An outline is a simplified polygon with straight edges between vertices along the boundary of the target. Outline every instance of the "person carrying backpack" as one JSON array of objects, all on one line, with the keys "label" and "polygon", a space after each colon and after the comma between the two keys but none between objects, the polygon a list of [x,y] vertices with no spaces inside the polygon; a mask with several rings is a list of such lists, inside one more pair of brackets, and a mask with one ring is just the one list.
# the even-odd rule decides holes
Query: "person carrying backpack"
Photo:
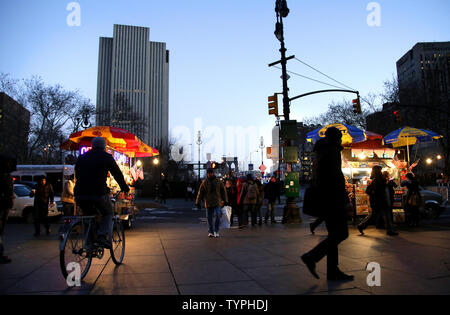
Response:
[{"label": "person carrying backpack", "polygon": [[251,174],[247,174],[247,180],[244,184],[242,188],[241,194],[239,198],[243,205],[243,211],[242,224],[245,228],[248,224],[248,214],[251,213],[251,220],[252,226],[256,226],[256,212],[257,208],[256,208],[259,197],[259,190],[257,184],[255,183]]}]

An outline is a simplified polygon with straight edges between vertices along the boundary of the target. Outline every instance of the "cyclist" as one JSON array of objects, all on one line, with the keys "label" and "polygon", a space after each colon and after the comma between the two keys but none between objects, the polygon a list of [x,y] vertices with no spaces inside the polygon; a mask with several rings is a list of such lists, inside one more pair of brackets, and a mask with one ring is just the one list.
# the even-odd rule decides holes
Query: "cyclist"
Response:
[{"label": "cyclist", "polygon": [[107,249],[111,249],[111,241],[106,237],[111,230],[112,224],[113,209],[109,194],[110,191],[106,184],[106,180],[109,172],[117,182],[123,192],[129,192],[129,188],[120,169],[111,155],[105,151],[106,147],[106,140],[100,136],[92,140],[92,150],[79,157],[75,166],[76,182],[74,191],[75,195],[75,200],[82,210],[84,215],[96,215],[98,210],[102,216],[98,231],[97,243]]}]

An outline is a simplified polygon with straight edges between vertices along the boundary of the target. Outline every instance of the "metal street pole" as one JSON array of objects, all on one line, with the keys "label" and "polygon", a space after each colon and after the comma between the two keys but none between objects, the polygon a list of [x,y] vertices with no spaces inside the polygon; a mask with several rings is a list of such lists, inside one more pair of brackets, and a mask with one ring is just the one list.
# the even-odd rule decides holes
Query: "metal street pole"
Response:
[{"label": "metal street pole", "polygon": [[[275,34],[281,45],[280,54],[281,52],[281,59],[280,61],[282,68],[283,96],[283,109],[284,119],[289,122],[290,118],[290,102],[288,94],[289,90],[287,82],[288,81],[287,68],[287,60],[293,58],[293,56],[286,58],[286,50],[284,39],[284,32],[283,17],[287,17],[289,13],[286,0],[276,0],[276,9],[277,21]],[[300,210],[296,203],[296,198],[292,197],[287,197],[286,204],[283,215],[283,223],[301,223]],[[292,163],[287,163],[287,171],[292,173]],[[291,140],[287,139],[283,139],[286,146],[291,146]]]},{"label": "metal street pole", "polygon": [[200,182],[200,166],[201,160],[200,162],[201,154],[201,146],[202,142],[201,135],[201,131],[198,132],[198,137],[197,141],[199,153],[198,158],[199,159],[198,162],[198,182]]}]

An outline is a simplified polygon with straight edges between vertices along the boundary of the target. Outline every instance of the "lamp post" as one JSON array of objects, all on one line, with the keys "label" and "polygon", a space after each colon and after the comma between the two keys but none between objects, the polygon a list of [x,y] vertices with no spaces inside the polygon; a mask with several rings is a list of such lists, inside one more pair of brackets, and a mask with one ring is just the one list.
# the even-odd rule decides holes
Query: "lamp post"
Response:
[{"label": "lamp post", "polygon": [[[287,74],[287,60],[294,58],[295,56],[286,57],[286,50],[284,39],[284,31],[283,18],[287,17],[290,11],[287,5],[287,0],[276,0],[276,6],[275,8],[277,20],[276,27],[274,34],[279,41],[281,46],[280,50],[281,56],[281,60],[271,64],[268,66],[272,66],[278,63],[281,63],[282,69],[283,97],[283,113],[285,121],[290,121],[290,100],[288,94],[289,90],[287,82],[289,78]],[[286,204],[283,216],[283,223],[301,223],[300,210],[296,203],[296,197],[287,197]],[[282,139],[285,146],[289,147],[291,144],[291,140],[287,139]],[[291,163],[287,163],[287,171],[292,173],[292,167]],[[280,149],[281,151],[281,144]]]},{"label": "lamp post", "polygon": [[199,152],[198,157],[199,161],[198,159],[198,182],[200,182],[200,164],[201,160],[200,162],[201,152],[201,145],[203,142],[202,143],[201,131],[198,131],[198,135],[197,142]]}]

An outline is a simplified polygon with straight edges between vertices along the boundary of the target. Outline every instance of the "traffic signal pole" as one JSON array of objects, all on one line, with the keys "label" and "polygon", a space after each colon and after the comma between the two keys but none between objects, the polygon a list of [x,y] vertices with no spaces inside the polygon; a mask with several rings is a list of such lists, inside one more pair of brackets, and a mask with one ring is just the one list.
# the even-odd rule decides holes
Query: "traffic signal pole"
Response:
[{"label": "traffic signal pole", "polygon": [[[286,57],[286,50],[284,39],[284,33],[283,18],[287,17],[289,13],[289,10],[287,6],[286,0],[276,0],[276,8],[275,8],[277,19],[275,35],[280,42],[281,48],[280,47],[281,58],[282,59],[269,65],[270,67],[280,63],[282,68],[283,98],[283,114],[285,121],[290,121],[290,102],[288,93],[289,91],[288,85],[287,64],[287,60],[295,58],[295,56]],[[294,197],[287,197],[286,204],[283,215],[283,223],[301,223],[300,210]],[[291,140],[287,139],[282,139],[284,146],[291,146]],[[287,163],[287,169],[288,173],[292,171],[292,163]],[[279,148],[281,151],[281,142]]]}]

